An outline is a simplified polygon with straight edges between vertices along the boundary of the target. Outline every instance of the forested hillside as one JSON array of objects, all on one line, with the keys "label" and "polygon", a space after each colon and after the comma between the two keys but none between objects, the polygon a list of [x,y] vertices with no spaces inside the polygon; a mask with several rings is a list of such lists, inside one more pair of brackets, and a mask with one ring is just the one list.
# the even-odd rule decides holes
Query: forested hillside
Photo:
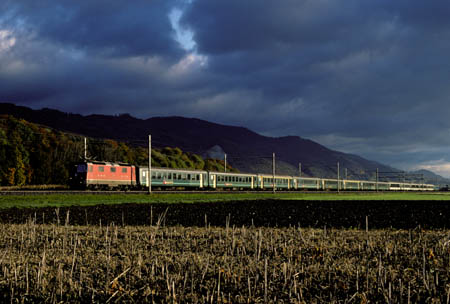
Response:
[{"label": "forested hillside", "polygon": [[178,147],[185,151],[203,155],[215,147],[220,147],[220,151],[227,154],[229,163],[234,167],[244,172],[257,173],[270,173],[272,166],[271,162],[272,154],[276,153],[277,173],[290,175],[297,174],[299,163],[302,163],[302,176],[337,178],[337,162],[339,162],[342,177],[346,168],[350,179],[366,179],[373,180],[377,169],[382,172],[401,171],[391,167],[353,155],[331,150],[313,141],[296,136],[270,137],[258,134],[244,127],[228,126],[193,118],[177,117],[156,117],[145,119],[138,119],[127,114],[115,115],[90,115],[86,116],[49,109],[34,110],[26,107],[17,106],[13,104],[0,103],[0,114],[7,114],[67,132],[71,132],[97,138],[108,138],[120,141],[140,141],[144,146],[148,133],[152,135],[153,145],[159,147]]},{"label": "forested hillside", "polygon": [[[20,119],[15,118],[9,115],[0,115],[0,185],[7,186],[40,185],[56,184],[63,185],[68,184],[71,164],[83,160],[84,154],[84,136],[66,133]],[[88,158],[100,161],[118,161],[138,165],[148,165],[148,149],[141,147],[134,147],[121,142],[110,140],[88,139],[87,152]],[[152,166],[161,167],[199,169],[224,171],[223,161],[211,159],[203,160],[200,156],[189,153],[184,153],[178,148],[168,148],[152,149]],[[227,171],[234,170],[228,166]]]}]

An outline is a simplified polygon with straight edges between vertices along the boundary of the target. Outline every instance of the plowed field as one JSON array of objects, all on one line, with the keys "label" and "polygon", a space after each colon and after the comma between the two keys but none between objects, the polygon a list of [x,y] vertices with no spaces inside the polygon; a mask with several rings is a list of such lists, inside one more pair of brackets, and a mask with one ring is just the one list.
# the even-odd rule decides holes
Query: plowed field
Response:
[{"label": "plowed field", "polygon": [[13,208],[0,210],[0,223],[24,223],[32,218],[35,223],[55,223],[75,225],[107,225],[113,223],[117,225],[154,225],[160,219],[168,226],[180,225],[186,227],[196,226],[200,227],[209,226],[226,226],[224,225],[267,227],[285,227],[294,226],[323,228],[324,226],[339,228],[366,228],[366,216],[369,228],[386,228],[409,229],[420,227],[429,229],[448,228],[450,224],[450,203],[445,201],[300,201],[278,200],[264,200],[260,201],[247,201],[181,204],[134,204],[102,205],[83,207],[78,206],[54,208],[31,208],[23,209]]}]

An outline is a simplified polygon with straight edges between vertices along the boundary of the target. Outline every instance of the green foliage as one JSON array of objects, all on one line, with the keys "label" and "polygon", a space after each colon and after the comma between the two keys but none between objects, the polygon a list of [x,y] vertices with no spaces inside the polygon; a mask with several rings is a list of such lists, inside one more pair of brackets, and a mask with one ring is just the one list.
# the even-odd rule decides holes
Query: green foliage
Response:
[{"label": "green foliage", "polygon": [[[223,172],[224,170],[224,165],[225,167],[224,161],[215,159],[207,159],[205,162],[204,170],[211,171]],[[227,164],[227,172],[239,172],[238,170],[233,168]]]},{"label": "green foliage", "polygon": [[[0,115],[0,122],[0,175],[0,186],[12,186],[58,184],[63,185],[69,183],[71,164],[81,161],[84,156],[84,137],[54,130],[6,115]],[[144,166],[148,165],[148,149],[144,147],[133,147],[121,142],[110,140],[102,140],[88,139],[88,148],[87,155],[88,159],[102,161],[121,162]],[[152,166],[159,167],[223,171],[223,162],[212,160],[204,161],[200,156],[184,152],[178,148],[166,147],[162,149],[152,149]]]}]

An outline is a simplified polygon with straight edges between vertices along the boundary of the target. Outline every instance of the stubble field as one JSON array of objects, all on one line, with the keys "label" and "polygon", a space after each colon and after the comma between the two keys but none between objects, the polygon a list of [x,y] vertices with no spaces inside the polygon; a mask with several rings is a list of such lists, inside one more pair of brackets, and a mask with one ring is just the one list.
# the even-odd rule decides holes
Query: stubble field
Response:
[{"label": "stubble field", "polygon": [[128,303],[142,302],[169,303],[448,303],[450,299],[450,232],[448,228],[449,208],[445,202],[347,202],[268,201],[187,204],[134,204],[106,206],[22,209],[5,209],[0,211],[0,297],[8,302],[49,303],[69,302]]}]

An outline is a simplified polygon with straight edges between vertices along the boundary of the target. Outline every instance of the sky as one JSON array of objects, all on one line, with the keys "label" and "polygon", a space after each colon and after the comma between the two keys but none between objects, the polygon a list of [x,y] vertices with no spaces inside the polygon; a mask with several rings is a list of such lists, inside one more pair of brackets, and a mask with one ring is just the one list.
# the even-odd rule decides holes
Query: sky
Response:
[{"label": "sky", "polygon": [[332,149],[357,155],[405,170],[427,169],[450,178],[450,2],[445,0],[421,1],[393,0],[265,0],[135,0],[131,1],[81,0],[1,0],[0,5],[0,102],[8,102],[37,109],[48,107],[71,113],[112,115],[126,113],[142,119],[158,116],[175,116],[194,117],[222,124],[243,126],[266,136],[296,135],[313,140]]}]

